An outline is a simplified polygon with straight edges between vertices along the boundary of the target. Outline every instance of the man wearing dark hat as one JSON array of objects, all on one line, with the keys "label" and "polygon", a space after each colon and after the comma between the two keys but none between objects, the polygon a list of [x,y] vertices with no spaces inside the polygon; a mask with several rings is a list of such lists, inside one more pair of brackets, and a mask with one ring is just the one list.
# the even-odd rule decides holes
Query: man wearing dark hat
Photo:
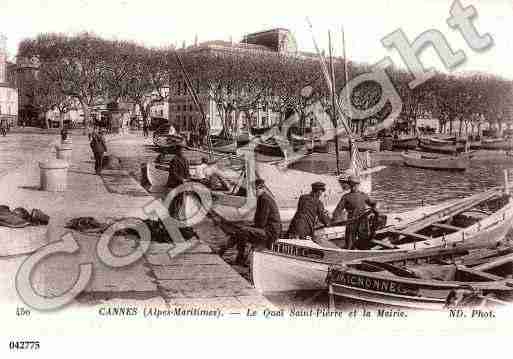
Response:
[{"label": "man wearing dark hat", "polygon": [[326,226],[330,225],[330,220],[328,214],[320,200],[321,195],[326,189],[325,183],[320,182],[316,182],[311,185],[312,189],[310,193],[305,195],[300,196],[298,204],[297,210],[289,226],[288,234],[290,238],[297,238],[306,239],[306,237],[314,238],[314,232],[317,221],[321,222]]},{"label": "man wearing dark hat", "polygon": [[107,150],[107,147],[101,130],[95,129],[91,135],[91,140],[90,145],[94,156],[95,162],[95,172],[98,176],[100,174],[103,166],[103,162],[104,154]]},{"label": "man wearing dark hat", "polygon": [[369,226],[368,217],[365,213],[369,205],[377,214],[376,207],[376,202],[363,192],[359,191],[360,179],[356,176],[351,175],[348,179],[338,179],[343,184],[348,184],[350,188],[350,193],[343,195],[334,212],[333,211],[332,224],[336,224],[345,221],[344,210],[347,214],[347,219],[345,235],[346,245],[347,249],[368,249],[370,244],[366,241],[369,239]]},{"label": "man wearing dark hat", "polygon": [[229,223],[222,223],[221,227],[223,231],[231,236],[229,243],[225,246],[221,247],[219,254],[221,255],[230,247],[234,245],[233,241],[237,242],[238,253],[236,262],[241,263],[245,262],[244,253],[245,244],[250,243],[257,248],[271,248],[272,244],[281,236],[282,227],[279,209],[274,199],[265,186],[264,180],[260,179],[256,179],[255,184],[255,188],[257,200],[253,226]]},{"label": "man wearing dark hat", "polygon": [[[168,176],[167,187],[172,190],[178,187],[183,184],[186,180],[190,178],[189,166],[187,161],[183,154],[183,144],[176,144],[176,150],[175,155],[169,163],[169,172]],[[178,218],[179,211],[183,204],[183,193],[179,193],[172,201],[170,205],[169,211],[171,216]]]}]

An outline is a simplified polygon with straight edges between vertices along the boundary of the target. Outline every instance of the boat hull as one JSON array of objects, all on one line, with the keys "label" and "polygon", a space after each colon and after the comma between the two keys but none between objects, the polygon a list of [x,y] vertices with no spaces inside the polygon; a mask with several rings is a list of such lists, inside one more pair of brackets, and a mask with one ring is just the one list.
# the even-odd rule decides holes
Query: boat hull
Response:
[{"label": "boat hull", "polygon": [[438,156],[431,158],[427,158],[419,154],[404,154],[404,152],[401,156],[406,166],[424,169],[442,170],[459,171],[465,171],[469,167],[470,161],[468,157],[458,157]]},{"label": "boat hull", "polygon": [[[272,250],[254,251],[252,262],[252,272],[255,288],[261,293],[304,290],[321,290],[327,287],[325,280],[329,266],[340,262],[394,253],[404,253],[435,248],[444,248],[450,246],[464,248],[478,248],[493,245],[502,241],[513,224],[513,202],[510,202],[496,213],[458,232],[438,238],[432,238],[428,240],[400,245],[398,249],[380,250],[350,250],[339,248],[329,248],[323,247],[311,241],[288,239],[281,239],[274,244]],[[411,222],[440,210],[440,206],[431,206],[423,213],[417,210],[407,221]]]},{"label": "boat hull", "polygon": [[411,138],[403,138],[393,139],[392,145],[393,149],[398,150],[412,150],[416,149],[418,145],[418,141],[417,137],[413,137]]},{"label": "boat hull", "polygon": [[483,140],[481,143],[481,148],[487,150],[513,150],[513,140]]},{"label": "boat hull", "polygon": [[464,145],[456,143],[456,144],[444,140],[424,139],[420,138],[419,141],[419,147],[427,152],[431,152],[445,154],[453,154],[464,150]]},{"label": "boat hull", "polygon": [[[381,149],[381,140],[377,139],[375,140],[357,140],[355,141],[356,145],[357,146],[359,151],[364,151],[379,152]],[[349,148],[349,140],[346,138],[342,139],[339,139],[339,149],[344,150],[348,150]]]}]

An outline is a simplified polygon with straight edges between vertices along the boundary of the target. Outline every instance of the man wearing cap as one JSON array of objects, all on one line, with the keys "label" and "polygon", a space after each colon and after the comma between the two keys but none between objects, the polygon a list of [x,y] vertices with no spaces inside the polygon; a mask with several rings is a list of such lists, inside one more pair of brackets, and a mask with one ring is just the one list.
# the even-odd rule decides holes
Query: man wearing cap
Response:
[{"label": "man wearing cap", "polygon": [[330,225],[330,220],[328,214],[320,200],[322,194],[326,188],[325,184],[321,182],[316,182],[311,185],[312,189],[310,193],[305,195],[300,196],[298,204],[297,210],[289,226],[288,234],[290,238],[297,238],[306,239],[306,237],[314,238],[314,232],[317,221],[321,222],[326,226]]},{"label": "man wearing cap", "polygon": [[[175,155],[169,163],[169,171],[168,176],[167,187],[172,190],[178,187],[184,183],[190,176],[189,166],[187,161],[183,154],[183,148],[182,144],[176,144],[176,150]],[[177,194],[172,200],[169,208],[169,212],[172,217],[177,218],[181,207],[183,206],[184,200],[184,192]]]},{"label": "man wearing cap", "polygon": [[369,228],[368,218],[365,214],[368,205],[376,212],[376,202],[367,195],[359,190],[360,179],[356,176],[351,175],[347,180],[340,179],[341,184],[347,183],[350,188],[350,193],[343,195],[334,212],[333,211],[332,224],[340,223],[345,220],[344,211],[347,213],[347,220],[350,222],[346,224],[345,239],[347,249],[368,249],[368,243],[365,241],[368,240]]},{"label": "man wearing cap", "polygon": [[95,162],[95,172],[98,176],[100,174],[103,166],[103,162],[104,154],[107,150],[107,147],[101,130],[95,129],[91,135],[91,139],[90,146],[92,150],[94,156]]},{"label": "man wearing cap", "polygon": [[234,245],[233,241],[237,242],[238,253],[236,262],[241,263],[245,262],[244,253],[245,244],[249,242],[257,248],[271,248],[272,244],[281,236],[282,227],[279,209],[273,197],[267,190],[263,179],[255,179],[255,188],[257,200],[253,226],[229,223],[222,223],[221,227],[225,233],[229,234],[231,241],[225,246],[221,247],[219,254],[221,255],[230,247]]}]

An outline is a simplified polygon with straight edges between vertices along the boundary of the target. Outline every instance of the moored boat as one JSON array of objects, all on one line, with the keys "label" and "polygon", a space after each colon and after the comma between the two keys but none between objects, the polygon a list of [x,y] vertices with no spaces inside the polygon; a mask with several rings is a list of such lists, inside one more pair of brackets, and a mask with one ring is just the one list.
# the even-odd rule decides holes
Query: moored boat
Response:
[{"label": "moored boat", "polygon": [[[381,140],[379,139],[356,139],[355,142],[357,146],[359,151],[364,151],[379,152],[381,149]],[[349,139],[347,138],[340,138],[339,141],[339,149],[342,150],[348,150],[349,148]]]},{"label": "moored boat", "polygon": [[[429,213],[414,212],[405,224],[392,224],[376,232],[371,242],[373,247],[362,250],[353,250],[343,249],[345,245],[342,238],[339,246],[322,239],[336,236],[343,237],[341,229],[327,229],[318,234],[321,240],[316,242],[297,239],[279,239],[270,250],[254,251],[252,259],[252,267],[253,281],[256,289],[263,293],[272,292],[321,289],[326,287],[325,278],[329,265],[337,262],[381,255],[385,253],[399,253],[447,246],[472,247],[481,247],[502,241],[512,224],[513,214],[513,203],[509,197],[505,197],[501,190],[493,189],[486,192],[425,210]],[[494,211],[484,211],[489,205]]]},{"label": "moored boat", "polygon": [[412,150],[417,148],[418,144],[418,140],[417,136],[407,136],[403,137],[393,138],[393,149],[404,150]]},{"label": "moored boat", "polygon": [[419,139],[419,147],[426,152],[430,152],[446,154],[453,154],[459,152],[464,151],[465,145],[461,143],[457,143],[456,141],[450,141],[436,138],[432,137],[425,137]]},{"label": "moored boat", "polygon": [[511,262],[513,262],[513,248],[511,244],[499,247],[474,250],[463,250],[456,248],[424,251],[390,255],[346,262],[330,268],[327,278],[330,297],[330,307],[335,310],[337,297],[341,297],[380,304],[404,307],[439,310],[449,307],[466,306],[481,306],[487,302],[494,304],[505,304],[513,301],[513,280],[505,277],[511,274]]},{"label": "moored boat", "polygon": [[401,155],[406,166],[424,169],[442,170],[461,171],[465,171],[469,167],[470,161],[470,157],[463,154],[458,156],[436,155],[416,152],[414,153],[410,152],[406,153],[403,152]]},{"label": "moored boat", "polygon": [[498,139],[483,139],[481,142],[481,147],[482,149],[491,150],[513,150],[513,139],[508,139],[500,138]]},{"label": "moored boat", "polygon": [[269,156],[278,157],[283,157],[284,155],[282,149],[278,143],[274,138],[270,138],[265,141],[260,141],[255,147],[254,152]]}]

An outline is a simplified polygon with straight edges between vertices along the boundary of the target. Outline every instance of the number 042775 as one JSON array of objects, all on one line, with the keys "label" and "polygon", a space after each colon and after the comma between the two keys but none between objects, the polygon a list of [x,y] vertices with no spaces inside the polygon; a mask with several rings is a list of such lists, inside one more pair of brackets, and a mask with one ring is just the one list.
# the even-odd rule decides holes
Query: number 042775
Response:
[{"label": "number 042775", "polygon": [[10,341],[9,344],[9,349],[12,350],[36,350],[40,349],[40,342],[38,341]]}]

